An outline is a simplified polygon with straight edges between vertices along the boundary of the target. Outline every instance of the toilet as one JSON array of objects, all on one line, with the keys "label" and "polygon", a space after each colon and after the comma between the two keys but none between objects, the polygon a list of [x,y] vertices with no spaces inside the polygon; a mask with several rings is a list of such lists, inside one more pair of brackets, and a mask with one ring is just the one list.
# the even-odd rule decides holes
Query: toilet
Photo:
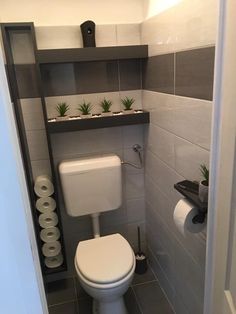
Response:
[{"label": "toilet", "polygon": [[76,251],[74,262],[76,271],[81,285],[84,289],[93,299],[93,314],[126,314],[128,313],[124,303],[123,296],[128,289],[132,281],[135,268],[135,256],[131,247],[125,238],[118,233],[105,236],[100,236],[99,216],[101,212],[104,212],[118,209],[122,203],[122,185],[121,160],[117,155],[111,154],[105,155],[80,158],[61,162],[59,166],[59,171],[66,210],[69,215],[73,217],[77,217],[85,215],[91,215],[93,227],[94,238],[79,242]]}]

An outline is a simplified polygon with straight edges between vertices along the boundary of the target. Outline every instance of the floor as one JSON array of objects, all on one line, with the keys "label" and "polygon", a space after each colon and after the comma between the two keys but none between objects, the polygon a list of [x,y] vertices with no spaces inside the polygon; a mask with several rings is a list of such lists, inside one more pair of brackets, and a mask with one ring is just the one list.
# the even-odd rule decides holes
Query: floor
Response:
[{"label": "floor", "polygon": [[[172,314],[174,313],[165,295],[160,287],[157,279],[151,269],[149,268],[145,274],[141,275],[135,275],[132,285],[125,295],[125,301],[129,314]],[[80,286],[76,278],[69,278],[47,284],[46,287],[47,297],[49,309],[49,314],[92,314],[92,300]]]}]

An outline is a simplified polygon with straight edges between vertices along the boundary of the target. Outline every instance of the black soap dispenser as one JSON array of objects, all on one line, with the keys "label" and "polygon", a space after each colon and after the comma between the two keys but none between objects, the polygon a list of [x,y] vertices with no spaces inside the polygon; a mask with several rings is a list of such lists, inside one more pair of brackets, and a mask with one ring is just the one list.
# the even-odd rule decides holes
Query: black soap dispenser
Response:
[{"label": "black soap dispenser", "polygon": [[96,47],[95,38],[95,23],[93,21],[89,20],[87,21],[86,21],[80,25],[81,31],[82,32],[83,44],[84,47]]}]

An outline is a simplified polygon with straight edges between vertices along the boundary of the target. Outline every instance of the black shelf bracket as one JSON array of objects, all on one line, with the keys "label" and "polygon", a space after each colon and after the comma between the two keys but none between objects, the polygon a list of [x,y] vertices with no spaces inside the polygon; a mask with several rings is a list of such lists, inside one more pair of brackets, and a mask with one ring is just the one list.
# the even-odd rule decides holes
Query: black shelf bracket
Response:
[{"label": "black shelf bracket", "polygon": [[208,209],[208,205],[207,202],[201,202],[198,195],[199,185],[198,183],[187,180],[186,180],[179,182],[174,185],[174,188],[181,194],[198,209],[198,213],[192,220],[193,224],[203,224],[206,218]]}]

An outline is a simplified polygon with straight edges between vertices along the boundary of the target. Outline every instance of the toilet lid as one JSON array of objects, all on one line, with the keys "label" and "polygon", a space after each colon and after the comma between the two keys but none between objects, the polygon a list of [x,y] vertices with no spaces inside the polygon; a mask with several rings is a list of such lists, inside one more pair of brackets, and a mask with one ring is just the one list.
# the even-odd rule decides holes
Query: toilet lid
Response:
[{"label": "toilet lid", "polygon": [[81,241],[78,245],[76,252],[76,256],[75,260],[80,271],[83,276],[90,281],[97,283],[110,283],[118,281],[124,277],[129,273],[133,266],[134,262],[134,255],[132,249],[127,241],[119,234],[115,234],[107,236],[84,241]]}]

